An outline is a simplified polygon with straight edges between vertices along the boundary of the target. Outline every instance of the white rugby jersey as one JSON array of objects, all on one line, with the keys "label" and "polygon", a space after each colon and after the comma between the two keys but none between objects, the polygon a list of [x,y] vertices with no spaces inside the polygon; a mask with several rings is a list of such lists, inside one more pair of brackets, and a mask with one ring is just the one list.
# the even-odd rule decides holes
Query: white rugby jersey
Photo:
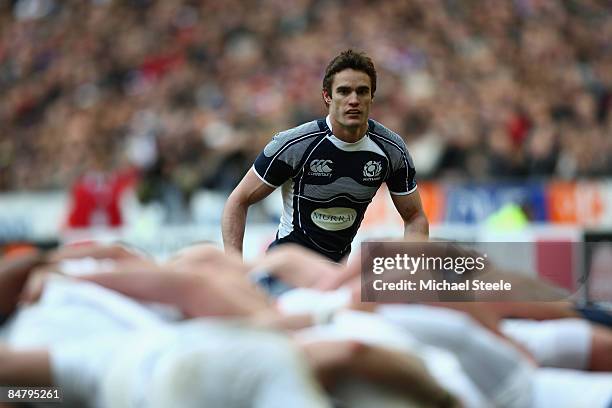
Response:
[{"label": "white rugby jersey", "polygon": [[364,137],[353,143],[344,142],[333,135],[328,116],[276,134],[257,158],[253,167],[255,172],[265,184],[275,188],[281,186],[284,205],[276,240],[271,246],[287,242],[293,242],[310,248],[337,262],[350,252],[351,243],[361,223],[366,210],[382,183],[386,182],[391,194],[406,195],[416,190],[415,171],[413,162],[402,138],[376,121],[370,119],[368,129]]}]

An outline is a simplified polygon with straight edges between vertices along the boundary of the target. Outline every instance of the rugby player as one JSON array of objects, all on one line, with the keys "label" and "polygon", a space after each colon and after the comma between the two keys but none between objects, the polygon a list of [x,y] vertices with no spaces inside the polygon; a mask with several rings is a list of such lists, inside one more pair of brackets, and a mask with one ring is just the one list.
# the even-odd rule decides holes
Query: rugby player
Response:
[{"label": "rugby player", "polygon": [[423,211],[417,187],[413,162],[401,137],[368,116],[376,88],[376,71],[371,59],[364,54],[348,50],[333,58],[327,67],[323,81],[322,97],[328,112],[328,116],[279,133],[270,141],[243,179],[229,197],[225,207],[222,222],[223,241],[226,251],[242,252],[243,239],[248,208],[281,186],[284,206],[276,238],[270,247],[286,243],[295,243],[315,251],[337,263],[350,252],[352,241],[360,225],[367,207],[382,184],[387,183],[394,204],[405,223],[405,236],[416,233],[428,236],[428,221]]}]

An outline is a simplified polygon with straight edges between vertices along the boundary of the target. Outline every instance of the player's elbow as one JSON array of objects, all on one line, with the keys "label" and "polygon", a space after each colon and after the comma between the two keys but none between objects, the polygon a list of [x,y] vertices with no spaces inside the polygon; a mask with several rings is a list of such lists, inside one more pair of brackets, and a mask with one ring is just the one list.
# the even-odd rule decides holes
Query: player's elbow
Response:
[{"label": "player's elbow", "polygon": [[421,211],[417,211],[404,218],[405,231],[405,235],[421,234],[425,236],[429,236],[429,222],[427,217],[425,213]]},{"label": "player's elbow", "polygon": [[405,224],[420,223],[424,223],[429,224],[427,217],[423,210],[418,208],[413,208],[404,211],[403,210],[401,214]]},{"label": "player's elbow", "polygon": [[416,223],[417,222],[418,222],[422,224],[428,228],[429,226],[429,221],[425,213],[423,212],[419,212],[414,218]]},{"label": "player's elbow", "polygon": [[249,206],[248,198],[243,194],[241,194],[239,190],[234,190],[229,196],[225,204],[224,209],[224,214],[233,214],[239,212],[246,212]]}]

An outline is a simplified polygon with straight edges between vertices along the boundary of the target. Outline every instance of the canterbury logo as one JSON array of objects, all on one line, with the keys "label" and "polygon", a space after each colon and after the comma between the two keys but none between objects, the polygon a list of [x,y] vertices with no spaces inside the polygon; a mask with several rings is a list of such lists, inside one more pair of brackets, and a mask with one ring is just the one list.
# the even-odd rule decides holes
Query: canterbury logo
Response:
[{"label": "canterbury logo", "polygon": [[310,169],[312,173],[312,174],[319,175],[326,175],[332,172],[332,168],[329,166],[333,165],[333,161],[331,160],[313,160],[310,164]]},{"label": "canterbury logo", "polygon": [[380,161],[369,161],[364,165],[363,172],[363,176],[367,178],[373,178],[379,176],[382,170],[382,165]]}]

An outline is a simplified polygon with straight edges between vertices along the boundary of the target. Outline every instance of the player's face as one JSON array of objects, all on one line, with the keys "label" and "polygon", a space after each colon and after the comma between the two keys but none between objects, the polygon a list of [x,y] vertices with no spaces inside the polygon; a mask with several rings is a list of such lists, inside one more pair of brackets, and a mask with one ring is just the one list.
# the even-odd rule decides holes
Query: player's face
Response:
[{"label": "player's face", "polygon": [[324,91],[323,96],[328,105],[330,119],[344,127],[352,128],[354,127],[361,128],[367,126],[367,122],[372,101],[370,77],[364,72],[351,69],[346,69],[335,74],[332,83],[332,94],[330,95]]}]

